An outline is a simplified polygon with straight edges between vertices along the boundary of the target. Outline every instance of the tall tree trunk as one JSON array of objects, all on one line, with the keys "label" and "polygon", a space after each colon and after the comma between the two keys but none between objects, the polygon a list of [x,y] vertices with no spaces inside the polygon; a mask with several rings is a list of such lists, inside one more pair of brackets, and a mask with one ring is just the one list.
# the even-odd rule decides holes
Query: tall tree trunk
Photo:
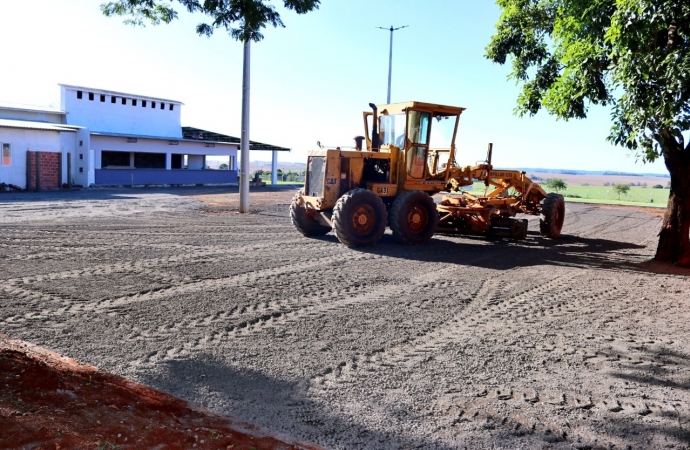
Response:
[{"label": "tall tree trunk", "polygon": [[690,267],[690,152],[674,139],[666,138],[662,144],[665,163],[671,177],[671,186],[667,208],[659,235],[659,239],[655,261],[670,262]]}]

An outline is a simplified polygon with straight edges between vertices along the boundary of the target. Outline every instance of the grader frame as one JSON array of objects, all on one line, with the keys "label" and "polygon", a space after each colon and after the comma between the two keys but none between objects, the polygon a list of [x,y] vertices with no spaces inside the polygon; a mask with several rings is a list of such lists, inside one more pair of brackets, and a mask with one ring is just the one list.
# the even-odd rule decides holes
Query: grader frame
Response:
[{"label": "grader frame", "polygon": [[[417,102],[408,102],[377,106],[370,103],[371,110],[363,113],[365,135],[355,137],[356,147],[346,150],[340,147],[309,151],[305,184],[292,201],[290,213],[294,226],[305,235],[324,234],[333,229],[340,241],[350,246],[371,246],[380,239],[388,223],[395,237],[403,243],[414,244],[425,242],[436,232],[504,236],[523,239],[527,236],[527,220],[513,218],[518,213],[540,215],[540,230],[545,237],[555,238],[560,235],[564,214],[563,198],[558,194],[548,194],[521,171],[494,169],[492,163],[492,143],[489,147],[486,160],[476,165],[461,167],[455,161],[456,152],[455,141],[460,117],[465,108]],[[484,181],[485,193],[481,196],[472,195],[462,189],[473,184],[475,180]],[[445,130],[446,145],[435,145],[432,133],[438,127]],[[430,196],[447,190],[437,205]]]}]

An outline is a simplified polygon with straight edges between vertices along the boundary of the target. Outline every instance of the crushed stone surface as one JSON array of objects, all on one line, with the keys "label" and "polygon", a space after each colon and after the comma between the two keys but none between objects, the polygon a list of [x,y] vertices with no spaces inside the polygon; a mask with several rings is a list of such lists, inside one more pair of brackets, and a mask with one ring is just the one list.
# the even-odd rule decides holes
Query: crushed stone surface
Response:
[{"label": "crushed stone surface", "polygon": [[690,315],[690,271],[651,262],[662,217],[639,210],[567,203],[563,237],[553,242],[538,235],[538,217],[528,216],[530,233],[525,241],[438,235],[422,247],[397,244],[388,232],[376,247],[352,250],[340,244],[332,233],[318,239],[305,238],[291,226],[287,206],[295,189],[256,188],[251,198],[258,199],[250,214],[237,214],[237,188],[131,189],[0,195],[0,333],[29,342],[245,421],[331,449],[466,448],[688,448],[690,441],[690,359],[688,331]]}]

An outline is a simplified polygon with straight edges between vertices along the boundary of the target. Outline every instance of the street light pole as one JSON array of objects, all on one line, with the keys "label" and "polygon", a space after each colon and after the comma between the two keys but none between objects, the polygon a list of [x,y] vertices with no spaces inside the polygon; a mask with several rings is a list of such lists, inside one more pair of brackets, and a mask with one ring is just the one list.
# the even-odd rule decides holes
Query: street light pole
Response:
[{"label": "street light pole", "polygon": [[249,123],[250,101],[250,40],[247,40],[244,44],[243,71],[242,111],[241,138],[241,165],[240,188],[240,198],[239,213],[249,213],[249,160]]},{"label": "street light pole", "polygon": [[388,82],[387,101],[388,105],[391,100],[391,86],[392,64],[392,59],[393,37],[393,32],[403,28],[408,27],[408,25],[402,26],[395,29],[391,24],[390,28],[378,27],[379,29],[388,30],[390,31],[389,61]]}]

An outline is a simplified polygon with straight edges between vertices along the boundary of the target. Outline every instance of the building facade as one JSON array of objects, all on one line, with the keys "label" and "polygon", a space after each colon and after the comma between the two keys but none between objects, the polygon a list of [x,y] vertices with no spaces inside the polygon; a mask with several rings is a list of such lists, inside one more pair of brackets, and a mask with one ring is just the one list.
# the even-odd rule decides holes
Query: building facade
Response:
[{"label": "building facade", "polygon": [[[60,109],[24,107],[0,104],[0,183],[11,184],[26,189],[52,188],[56,186],[133,185],[227,184],[238,182],[237,156],[240,143],[239,138],[181,125],[181,109],[184,103],[174,100],[61,84],[61,105]],[[251,141],[249,149],[272,151],[274,166],[277,160],[277,152],[290,149]],[[207,157],[228,157],[223,170],[210,170]],[[43,153],[58,153],[52,156],[42,156]],[[50,174],[48,170],[57,170],[58,174]]]},{"label": "building facade", "polygon": [[41,179],[45,188],[57,188],[68,181],[65,168],[66,161],[63,149],[74,146],[76,135],[81,127],[66,125],[66,112],[52,108],[39,108],[0,103],[0,174],[0,183],[24,188],[41,188]]}]

